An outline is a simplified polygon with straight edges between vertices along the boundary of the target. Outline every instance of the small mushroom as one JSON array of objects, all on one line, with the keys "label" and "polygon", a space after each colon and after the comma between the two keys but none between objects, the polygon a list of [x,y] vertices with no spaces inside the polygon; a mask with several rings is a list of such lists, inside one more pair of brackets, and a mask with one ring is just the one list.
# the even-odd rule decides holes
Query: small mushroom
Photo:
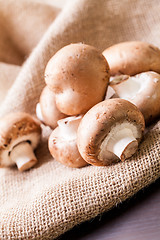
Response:
[{"label": "small mushroom", "polygon": [[142,114],[135,105],[126,100],[116,98],[118,99],[109,99],[104,101],[97,104],[88,111],[84,116],[78,128],[77,139],[77,143],[79,151],[84,160],[89,163],[93,165],[97,165],[103,166],[111,164],[117,162],[120,158],[122,161],[131,157],[136,151],[139,143],[142,137],[144,131],[145,125],[144,119]]},{"label": "small mushroom", "polygon": [[22,171],[26,170],[30,168],[37,163],[37,159],[33,151],[37,146],[39,142],[41,133],[41,130],[39,121],[28,114],[23,112],[14,112],[16,113],[11,113],[0,119],[0,166],[3,167],[8,167],[16,164],[19,170]]},{"label": "small mushroom", "polygon": [[66,117],[66,115],[60,112],[57,108],[55,100],[55,96],[54,92],[49,89],[46,85],[42,91],[40,98],[40,102],[37,104],[36,108],[36,112],[37,116],[39,119],[41,121],[46,125],[51,127],[53,130],[57,125],[57,121],[61,119]]},{"label": "small mushroom", "polygon": [[135,75],[142,72],[150,71],[154,71],[158,73],[160,73],[160,49],[148,43],[139,41],[127,41],[129,42],[124,42],[116,44],[110,47],[103,51],[103,54],[107,60],[109,64],[110,69],[110,73],[112,76],[117,75],[125,74],[130,75]]},{"label": "small mushroom", "polygon": [[82,116],[72,116],[58,121],[58,128],[54,129],[49,138],[49,149],[51,154],[56,160],[69,167],[77,168],[82,167],[88,165],[83,159],[80,154],[77,147],[77,129],[80,122],[82,118]]},{"label": "small mushroom", "polygon": [[160,116],[160,74],[153,72],[149,71],[151,72],[146,72],[135,75],[136,76],[129,77],[123,80],[119,78],[119,82],[115,76],[115,80],[110,81],[110,87],[112,87],[115,92],[116,96],[120,98],[125,99],[131,102],[137,106],[142,113],[144,117],[146,124],[150,123],[158,117]]},{"label": "small mushroom", "polygon": [[104,99],[106,90],[108,85],[109,77],[109,67],[107,62],[105,58],[99,50],[94,47],[80,43],[68,45],[59,50],[49,61],[46,67],[45,74],[45,79],[46,83],[51,90],[55,93],[55,97],[57,108],[63,113],[69,115],[75,115],[82,114],[89,110],[93,106]]}]

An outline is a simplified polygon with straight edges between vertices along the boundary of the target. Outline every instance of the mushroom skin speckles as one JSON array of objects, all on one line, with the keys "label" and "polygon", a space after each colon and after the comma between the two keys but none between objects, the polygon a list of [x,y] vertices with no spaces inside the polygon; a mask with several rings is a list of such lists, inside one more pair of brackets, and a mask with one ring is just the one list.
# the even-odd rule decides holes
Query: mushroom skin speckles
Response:
[{"label": "mushroom skin speckles", "polygon": [[103,51],[103,54],[107,60],[109,64],[110,68],[110,72],[111,76],[124,74],[129,75],[135,75],[142,72],[150,71],[154,71],[158,73],[160,73],[160,49],[159,49],[153,45],[145,42],[137,41],[127,41],[129,42],[124,42],[116,44],[110,47]]},{"label": "mushroom skin speckles", "polygon": [[131,77],[127,76],[129,77],[125,79],[124,80],[119,78],[119,82],[116,77],[110,83],[110,87],[112,87],[115,92],[115,96],[120,98],[125,99],[135,104],[142,113],[144,117],[145,121],[147,125],[160,116],[160,74],[153,72],[150,71],[148,72],[141,73]]},{"label": "mushroom skin speckles", "polygon": [[45,79],[46,83],[51,90],[55,93],[55,97],[57,108],[63,113],[69,115],[74,115],[83,114],[89,110],[93,106],[104,99],[106,90],[108,86],[109,76],[109,67],[107,62],[104,56],[95,48],[91,46],[85,44],[79,43],[71,44],[66,46],[61,49],[51,58],[46,67],[45,74]]},{"label": "mushroom skin speckles", "polygon": [[0,119],[0,166],[3,167],[7,167],[12,166],[16,164],[19,170],[22,171],[26,170],[30,168],[37,163],[37,159],[33,151],[37,146],[40,140],[41,132],[40,122],[29,114],[22,112],[14,112],[16,113],[11,113],[7,115]]},{"label": "mushroom skin speckles", "polygon": [[58,127],[56,127],[50,135],[48,144],[51,155],[58,161],[65,165],[69,167],[76,168],[84,167],[85,166],[89,164],[81,157],[81,156],[78,150],[77,145],[77,129],[80,122],[82,118],[82,116],[73,116],[71,117],[65,118],[58,121]]},{"label": "mushroom skin speckles", "polygon": [[135,105],[126,100],[120,99],[109,99],[104,101],[97,104],[88,111],[84,116],[79,125],[77,135],[77,143],[79,151],[81,155],[85,160],[87,162],[93,165],[102,166],[109,165],[119,160],[119,157],[122,161],[128,158],[136,152],[139,143],[142,137],[144,131],[145,125],[144,119],[142,114]]}]

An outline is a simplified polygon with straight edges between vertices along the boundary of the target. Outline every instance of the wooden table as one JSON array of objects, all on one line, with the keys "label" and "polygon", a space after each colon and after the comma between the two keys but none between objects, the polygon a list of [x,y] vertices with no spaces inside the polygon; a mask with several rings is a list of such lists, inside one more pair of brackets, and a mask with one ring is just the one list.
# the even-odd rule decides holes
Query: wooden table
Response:
[{"label": "wooden table", "polygon": [[160,178],[157,181],[148,187],[142,190],[130,199],[124,202],[118,206],[106,213],[101,216],[77,226],[57,239],[60,240],[160,240]]}]

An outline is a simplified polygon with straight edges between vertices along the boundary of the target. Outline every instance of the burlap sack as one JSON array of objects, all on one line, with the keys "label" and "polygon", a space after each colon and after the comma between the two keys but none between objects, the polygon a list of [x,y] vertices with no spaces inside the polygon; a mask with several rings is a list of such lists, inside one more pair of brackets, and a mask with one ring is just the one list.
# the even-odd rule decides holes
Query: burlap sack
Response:
[{"label": "burlap sack", "polygon": [[[54,1],[47,1],[9,0],[5,1],[1,0],[0,5],[0,81],[1,101],[3,92],[6,96],[0,107],[0,117],[11,111],[23,110],[35,114],[35,106],[38,101],[41,91],[44,85],[44,69],[49,58],[61,47],[72,42],[84,42],[95,46],[102,50],[117,42],[131,40],[143,40],[154,44],[160,48],[160,0],[82,0],[64,1],[64,5],[62,10],[53,7]],[[36,152],[39,162],[35,168],[23,173],[18,172],[16,168],[8,169],[0,169],[0,239],[54,239],[77,224],[90,219],[107,210],[133,195],[142,188],[156,180],[160,175],[160,122],[156,122],[148,131],[136,155],[128,161],[122,162],[110,167],[96,167],[90,166],[79,169],[68,168],[57,162],[50,155],[47,148],[47,138],[50,133],[50,128],[43,127],[43,134],[41,143]]]}]

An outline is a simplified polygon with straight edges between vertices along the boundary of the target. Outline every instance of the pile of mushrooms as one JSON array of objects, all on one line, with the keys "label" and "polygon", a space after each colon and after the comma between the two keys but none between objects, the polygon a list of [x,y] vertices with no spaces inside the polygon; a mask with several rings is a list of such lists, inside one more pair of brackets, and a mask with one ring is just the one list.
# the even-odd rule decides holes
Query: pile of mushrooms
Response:
[{"label": "pile of mushrooms", "polygon": [[[147,43],[139,42],[128,42],[117,45],[105,50],[102,54],[94,47],[80,43],[67,45],[58,51],[49,61],[45,70],[45,80],[47,87],[54,98],[54,103],[59,112],[64,115],[55,122],[58,126],[54,129],[54,125],[48,124],[53,130],[49,138],[48,144],[51,155],[58,161],[69,167],[80,167],[84,166],[88,163],[94,165],[99,165],[103,166],[112,164],[120,160],[124,160],[129,158],[136,152],[143,135],[145,124],[156,118],[159,112],[159,105],[154,102],[155,98],[160,97],[159,90],[159,74],[153,71],[158,71],[160,55],[159,49]],[[149,111],[147,102],[150,97],[152,111]],[[47,124],[49,118],[44,121],[45,115],[43,112],[43,122]],[[129,80],[129,84],[123,88],[123,84]],[[146,87],[151,82],[152,88]],[[147,55],[149,59],[144,63]],[[44,98],[40,97],[40,104],[42,106],[41,100]],[[143,74],[142,72],[151,70]],[[158,89],[154,93],[154,88]]]},{"label": "pile of mushrooms", "polygon": [[154,46],[145,42],[135,41],[118,43],[108,48],[102,53],[94,47],[86,44],[78,43],[68,45],[59,50],[49,61],[46,66],[44,75],[46,85],[42,91],[39,101],[36,107],[36,112],[38,120],[25,113],[10,114],[0,120],[0,166],[11,166],[16,164],[20,171],[26,170],[33,166],[37,161],[33,151],[39,143],[41,131],[40,122],[50,127],[52,132],[48,140],[48,147],[50,152],[54,159],[67,166],[76,168],[83,167],[89,164],[100,166],[106,166],[129,158],[133,156],[137,150],[142,139],[146,124],[148,125],[160,116],[160,50]]},{"label": "pile of mushrooms", "polygon": [[[104,100],[105,94],[107,90],[109,79],[109,68],[108,63],[102,53],[94,47],[80,43],[68,45],[59,50],[49,61],[45,70],[45,81],[49,92],[49,96],[52,96],[53,100],[53,106],[49,101],[47,93],[44,100],[44,90],[43,90],[40,98],[40,102],[38,106],[38,110],[42,110],[37,112],[37,116],[42,115],[42,119],[45,124],[55,122],[52,120],[56,115],[56,123],[47,125],[54,129],[53,131],[49,138],[49,149],[52,156],[58,161],[69,167],[80,167],[85,166],[88,164],[82,157],[79,152],[77,145],[77,130],[80,122],[84,114],[92,107],[96,104]],[[44,112],[51,108],[51,112],[54,117]],[[54,128],[57,123],[58,127]],[[54,113],[56,108],[56,114]]]}]

